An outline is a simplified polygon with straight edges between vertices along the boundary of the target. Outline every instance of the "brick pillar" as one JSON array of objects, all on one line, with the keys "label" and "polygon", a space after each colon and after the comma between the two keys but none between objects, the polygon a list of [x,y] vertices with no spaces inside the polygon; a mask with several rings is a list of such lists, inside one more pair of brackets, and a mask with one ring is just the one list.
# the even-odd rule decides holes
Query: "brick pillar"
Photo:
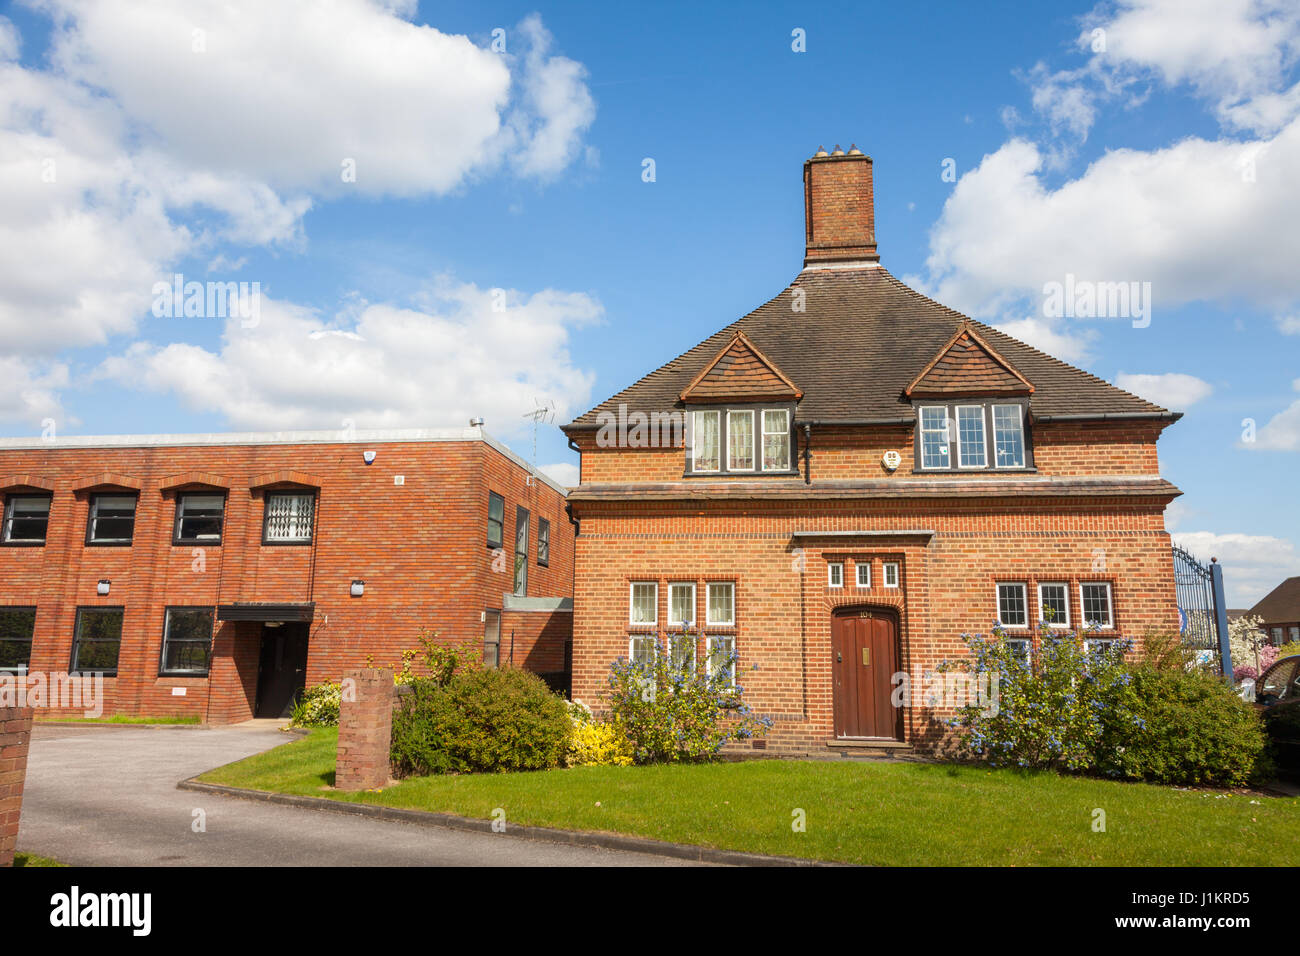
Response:
[{"label": "brick pillar", "polygon": [[348,671],[343,675],[344,695],[340,707],[339,732],[336,761],[336,788],[343,790],[362,790],[386,786],[390,777],[390,750],[394,693],[393,670],[385,668],[361,668]]},{"label": "brick pillar", "polygon": [[12,866],[15,853],[31,732],[33,712],[31,708],[0,707],[0,867]]}]

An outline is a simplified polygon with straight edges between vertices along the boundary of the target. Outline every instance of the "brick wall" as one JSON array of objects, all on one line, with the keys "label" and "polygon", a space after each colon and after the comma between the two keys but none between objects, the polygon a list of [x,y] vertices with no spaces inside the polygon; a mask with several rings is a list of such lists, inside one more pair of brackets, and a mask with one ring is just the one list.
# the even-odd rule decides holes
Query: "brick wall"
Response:
[{"label": "brick wall", "polygon": [[[833,734],[830,637],[832,612],[838,607],[876,606],[898,610],[903,669],[915,675],[963,652],[961,633],[987,633],[996,615],[995,586],[999,580],[1027,583],[1031,620],[1036,618],[1036,582],[1050,580],[1070,583],[1072,620],[1079,620],[1079,582],[1106,581],[1112,583],[1116,634],[1140,640],[1148,628],[1177,628],[1170,540],[1163,526],[1163,501],[1019,500],[956,498],[947,501],[708,504],[583,505],[575,584],[574,697],[597,706],[611,661],[628,655],[628,614],[628,585],[633,581],[659,581],[660,621],[665,621],[668,582],[695,581],[703,621],[703,587],[710,579],[736,582],[736,645],[741,683],[753,708],[777,720],[766,749],[771,753],[819,750]],[[933,745],[946,712],[917,707],[905,711],[905,738],[918,745]],[[931,529],[935,536],[794,538],[794,531],[849,531]],[[886,560],[900,563],[900,587],[884,588],[882,565]],[[828,587],[827,561],[844,561],[844,588]],[[855,588],[857,562],[872,563],[871,589]]]},{"label": "brick wall", "polygon": [[[261,625],[223,622],[216,627],[210,678],[158,676],[167,606],[212,606],[241,602],[315,602],[305,681],[335,680],[349,667],[395,664],[426,629],[446,640],[481,646],[484,608],[502,608],[502,595],[512,589],[513,554],[502,564],[486,546],[488,489],[506,498],[505,545],[512,552],[518,503],[530,509],[529,596],[570,597],[573,565],[573,527],[565,513],[565,497],[485,441],[446,441],[113,447],[0,449],[1,494],[30,492],[34,481],[54,491],[46,545],[0,548],[0,605],[37,606],[30,670],[52,673],[69,669],[78,606],[125,607],[118,677],[105,679],[105,714],[199,715],[221,722],[250,717],[256,691]],[[306,546],[268,546],[261,543],[266,490],[252,479],[289,471],[319,487],[314,544]],[[226,486],[227,503],[220,546],[172,545],[177,479],[193,473]],[[91,478],[108,472],[139,486],[135,535],[130,547],[92,547],[85,544]],[[537,516],[546,517],[551,526],[550,567],[537,566]],[[364,597],[348,596],[353,579],[365,581]],[[98,580],[111,580],[110,595],[96,595]],[[364,464],[362,450],[377,451],[373,465]]]},{"label": "brick wall", "polygon": [[8,867],[13,863],[19,826],[32,724],[32,708],[0,707],[0,867]]}]

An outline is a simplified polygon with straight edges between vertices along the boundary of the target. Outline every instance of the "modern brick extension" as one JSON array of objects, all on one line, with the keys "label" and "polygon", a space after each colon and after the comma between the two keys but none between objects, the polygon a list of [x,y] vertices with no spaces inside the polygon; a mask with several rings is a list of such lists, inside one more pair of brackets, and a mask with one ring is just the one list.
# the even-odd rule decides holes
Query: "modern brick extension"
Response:
[{"label": "modern brick extension", "polygon": [[949,707],[890,706],[894,674],[921,675],[964,651],[963,632],[987,633],[996,618],[1034,654],[1036,622],[1093,626],[1092,639],[1131,637],[1177,626],[1172,558],[1163,510],[1180,491],[1160,476],[1156,448],[1160,432],[1179,417],[921,296],[890,275],[879,263],[872,206],[872,162],[859,152],[838,150],[810,158],[804,171],[807,253],[804,268],[783,293],[564,427],[581,456],[581,483],[568,497],[580,527],[576,545],[573,695],[597,706],[612,660],[686,651],[673,637],[684,618],[704,633],[692,649],[699,661],[734,650],[748,703],[776,720],[768,739],[753,745],[770,753],[825,753],[938,744]]},{"label": "modern brick extension", "polygon": [[[4,540],[0,547],[0,668],[44,673],[104,672],[104,714],[193,715],[215,723],[282,715],[298,688],[339,677],[349,668],[395,665],[425,630],[474,647],[546,676],[557,687],[567,683],[574,534],[563,490],[475,426],[466,429],[33,439],[0,440],[0,490],[5,502]],[[539,536],[545,525],[548,545],[539,552]]]}]

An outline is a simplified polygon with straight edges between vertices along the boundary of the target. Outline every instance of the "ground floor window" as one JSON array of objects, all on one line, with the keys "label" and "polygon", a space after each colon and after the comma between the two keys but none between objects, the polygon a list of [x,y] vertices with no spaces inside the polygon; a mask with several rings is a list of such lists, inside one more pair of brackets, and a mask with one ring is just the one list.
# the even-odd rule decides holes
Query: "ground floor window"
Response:
[{"label": "ground floor window", "polygon": [[1103,628],[1113,627],[1111,588],[1109,583],[1081,583],[1080,590],[1081,612],[1085,626],[1095,626]]},{"label": "ground floor window", "polygon": [[1008,638],[1006,642],[1015,658],[1027,671],[1030,667],[1032,654],[1032,648],[1031,641],[1026,638]]},{"label": "ground floor window", "polygon": [[882,565],[883,579],[883,586],[886,588],[895,588],[899,587],[899,564],[896,562],[886,562]]},{"label": "ground floor window", "polygon": [[735,637],[731,635],[714,635],[707,638],[708,670],[710,678],[719,674],[724,675],[724,685],[730,687],[735,687]]},{"label": "ground floor window", "polygon": [[166,610],[160,676],[178,676],[207,677],[209,672],[211,647],[214,627],[214,609],[210,607],[171,607]]},{"label": "ground floor window", "polygon": [[654,667],[658,652],[658,643],[656,635],[634,635],[629,638],[629,660],[645,667]]},{"label": "ground floor window", "polygon": [[75,632],[70,669],[71,673],[99,673],[107,677],[116,676],[117,672],[124,612],[123,607],[82,607],[77,609]]},{"label": "ground floor window", "polygon": [[669,659],[672,667],[676,672],[686,675],[692,674],[695,670],[696,662],[696,642],[695,635],[690,633],[669,634],[668,641]]},{"label": "ground floor window", "polygon": [[35,607],[0,607],[0,672],[23,674],[27,671],[30,661],[36,611]]},{"label": "ground floor window", "polygon": [[1004,627],[1027,627],[1026,585],[1022,583],[1002,583],[997,585],[998,622]]}]

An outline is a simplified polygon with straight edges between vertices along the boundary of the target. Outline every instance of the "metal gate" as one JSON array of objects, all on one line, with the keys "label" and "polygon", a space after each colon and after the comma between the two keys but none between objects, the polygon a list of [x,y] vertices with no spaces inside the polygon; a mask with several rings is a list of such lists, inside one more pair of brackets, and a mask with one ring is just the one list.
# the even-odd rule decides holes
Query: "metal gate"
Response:
[{"label": "metal gate", "polygon": [[1186,645],[1217,657],[1220,673],[1228,679],[1232,680],[1232,672],[1222,574],[1222,568],[1214,557],[1208,566],[1180,547],[1173,546],[1175,588],[1180,620],[1180,633]]}]

